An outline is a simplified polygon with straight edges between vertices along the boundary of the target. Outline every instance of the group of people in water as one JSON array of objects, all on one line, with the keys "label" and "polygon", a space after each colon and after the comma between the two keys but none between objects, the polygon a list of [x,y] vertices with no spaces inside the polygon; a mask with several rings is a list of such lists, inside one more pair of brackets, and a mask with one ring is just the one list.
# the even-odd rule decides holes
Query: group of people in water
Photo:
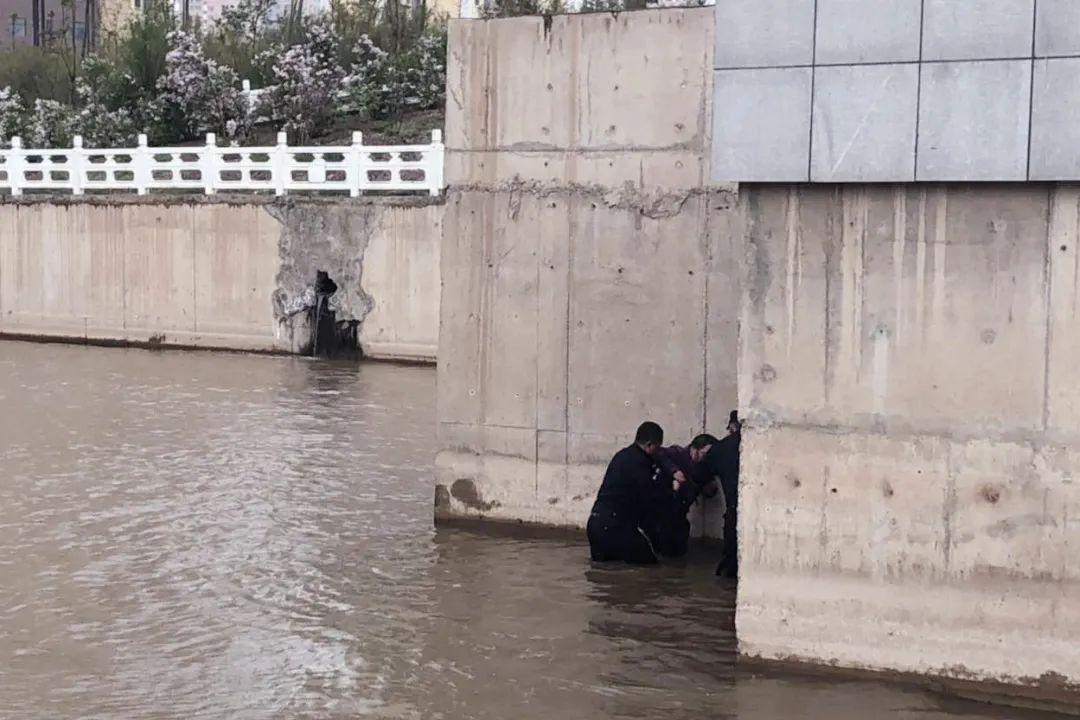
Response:
[{"label": "group of people in water", "polygon": [[741,424],[734,410],[729,416],[728,433],[722,440],[708,434],[697,435],[687,446],[663,446],[663,429],[654,422],[645,422],[638,428],[633,444],[617,452],[608,466],[588,521],[587,532],[593,561],[619,561],[637,564],[656,564],[660,557],[681,557],[687,552],[690,532],[689,510],[699,497],[711,498],[722,492],[725,505],[722,558],[717,569],[717,575],[735,578],[738,571],[737,526],[739,454]]}]

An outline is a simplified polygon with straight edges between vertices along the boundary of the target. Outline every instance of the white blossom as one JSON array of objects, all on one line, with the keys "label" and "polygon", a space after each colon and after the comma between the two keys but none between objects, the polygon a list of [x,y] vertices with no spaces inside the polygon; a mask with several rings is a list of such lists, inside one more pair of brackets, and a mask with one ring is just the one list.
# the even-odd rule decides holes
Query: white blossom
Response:
[{"label": "white blossom", "polygon": [[9,87],[0,88],[0,148],[8,146],[11,138],[22,135],[25,129],[25,110],[20,95]]},{"label": "white blossom", "polygon": [[134,145],[138,131],[135,120],[128,108],[109,109],[104,102],[85,81],[81,80],[76,84],[76,94],[81,106],[71,120],[73,133],[81,135],[87,147],[107,148],[112,147],[129,147]]},{"label": "white blossom", "polygon": [[218,133],[230,138],[242,139],[250,128],[248,98],[238,89],[239,79],[233,70],[206,57],[198,40],[194,35],[179,30],[169,34],[170,49],[166,57],[166,74],[157,81],[163,101],[175,110],[177,121],[183,124],[182,135],[191,138],[210,132]]},{"label": "white blossom", "polygon": [[274,86],[267,90],[264,101],[268,106],[264,111],[267,115],[281,119],[283,131],[294,134],[300,143],[306,142],[328,126],[337,109],[335,100],[345,74],[336,60],[337,40],[323,24],[315,24],[310,29],[305,42],[291,46],[280,55],[273,65]]},{"label": "white blossom", "polygon": [[26,146],[34,148],[66,148],[71,146],[72,139],[76,132],[76,114],[72,107],[54,100],[37,99],[28,121],[28,136]]},{"label": "white blossom", "polygon": [[438,107],[444,102],[446,73],[445,66],[445,35],[434,34],[421,37],[411,49],[394,58],[375,45],[366,34],[361,37],[354,49],[355,59],[343,83],[349,110],[361,112],[373,118],[383,118],[397,115],[407,109],[426,109]]}]

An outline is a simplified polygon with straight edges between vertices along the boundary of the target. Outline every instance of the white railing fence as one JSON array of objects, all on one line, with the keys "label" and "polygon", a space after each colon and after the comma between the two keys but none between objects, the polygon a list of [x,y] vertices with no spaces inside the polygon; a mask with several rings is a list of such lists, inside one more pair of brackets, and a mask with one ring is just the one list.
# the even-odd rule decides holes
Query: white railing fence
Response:
[{"label": "white railing fence", "polygon": [[201,191],[208,195],[223,192],[272,192],[278,196],[296,192],[346,192],[353,197],[373,191],[395,193],[417,191],[436,196],[443,190],[444,148],[441,131],[434,130],[430,145],[365,146],[360,132],[354,133],[351,146],[288,147],[285,133],[279,133],[276,147],[218,147],[215,136],[208,133],[205,146],[185,147],[148,147],[146,135],[139,135],[137,148],[84,149],[81,137],[74,138],[72,149],[25,149],[19,137],[11,139],[11,149],[0,151],[0,189],[17,196],[27,191],[69,191],[76,196],[92,191],[135,192],[142,196],[152,191]]}]

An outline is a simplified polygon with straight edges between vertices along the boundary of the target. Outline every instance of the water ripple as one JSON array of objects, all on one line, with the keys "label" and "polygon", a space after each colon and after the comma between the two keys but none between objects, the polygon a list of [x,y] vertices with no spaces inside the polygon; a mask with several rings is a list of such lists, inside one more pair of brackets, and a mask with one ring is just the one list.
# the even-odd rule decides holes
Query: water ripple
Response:
[{"label": "water ripple", "polygon": [[815,683],[739,673],[735,666],[733,592],[711,577],[711,558],[650,570],[592,568],[580,543],[524,540],[433,529],[431,517],[435,376],[430,369],[339,365],[246,356],[128,351],[0,343],[0,641],[0,718],[138,720],[345,718],[696,718],[861,720],[866,717],[935,720],[956,712],[975,718],[996,716],[983,708],[943,705],[932,697],[868,683]]}]

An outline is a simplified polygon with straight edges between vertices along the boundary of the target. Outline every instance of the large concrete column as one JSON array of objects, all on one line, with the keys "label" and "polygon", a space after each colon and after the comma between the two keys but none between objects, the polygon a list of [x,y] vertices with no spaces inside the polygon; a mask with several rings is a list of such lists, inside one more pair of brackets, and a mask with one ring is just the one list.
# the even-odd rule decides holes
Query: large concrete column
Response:
[{"label": "large concrete column", "polygon": [[1080,394],[1078,390],[1078,190],[1044,185],[743,187],[748,243],[741,345],[740,405],[750,412],[744,441],[740,528],[742,558],[737,620],[740,651],[748,656],[1011,684],[1045,696],[1064,694],[1080,680],[1080,561],[1070,549],[1080,544],[1080,488],[1074,478],[1080,470]]},{"label": "large concrete column", "polygon": [[443,285],[439,365],[438,515],[583,526],[606,462],[644,419],[655,419],[665,426],[670,440],[686,442],[704,427],[720,428],[734,403],[738,292],[732,188],[707,190],[712,14],[709,9],[452,22],[448,90],[448,204],[442,256]]}]

